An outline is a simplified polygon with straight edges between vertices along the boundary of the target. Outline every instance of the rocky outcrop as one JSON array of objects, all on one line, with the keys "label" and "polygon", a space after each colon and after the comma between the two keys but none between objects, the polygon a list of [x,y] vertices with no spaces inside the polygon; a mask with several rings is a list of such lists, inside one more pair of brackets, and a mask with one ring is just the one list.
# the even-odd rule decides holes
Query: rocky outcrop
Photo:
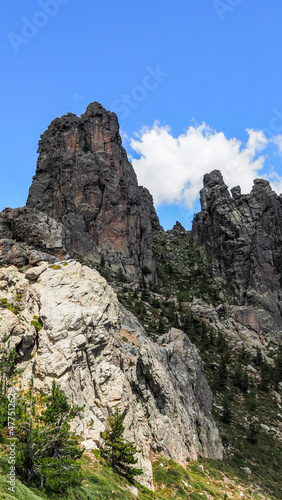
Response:
[{"label": "rocky outcrop", "polygon": [[71,235],[66,227],[40,211],[24,207],[15,209],[7,208],[0,213],[0,265],[8,265],[13,264],[19,267],[27,265],[37,265],[40,261],[45,260],[51,263],[67,258],[72,254],[71,247]]},{"label": "rocky outcrop", "polygon": [[247,195],[242,194],[239,186],[232,189],[230,194],[220,172],[216,170],[204,176],[204,187],[201,191],[201,212],[196,215],[193,225],[192,232],[194,241],[204,247],[212,259],[212,273],[215,280],[223,285],[227,291],[227,298],[230,303],[243,307],[237,311],[237,316],[247,326],[251,326],[256,332],[272,335],[282,330],[282,291],[281,287],[282,265],[282,195],[278,196],[271,188],[267,180],[256,179],[251,192]]},{"label": "rocky outcrop", "polygon": [[89,105],[85,113],[79,117],[70,113],[54,120],[42,136],[39,145],[39,155],[36,172],[28,196],[27,207],[39,210],[65,225],[71,231],[72,241],[72,251],[95,263],[99,263],[102,256],[115,272],[121,268],[131,280],[140,278],[142,266],[151,269],[150,279],[156,282],[156,271],[152,248],[152,229],[162,229],[155,211],[152,198],[148,190],[138,185],[136,175],[121,144],[118,121],[115,114],[107,111],[99,104],[95,102]]},{"label": "rocky outcrop", "polygon": [[[152,475],[151,460],[157,452],[184,465],[188,457],[195,459],[199,456],[221,458],[223,449],[216,426],[211,415],[212,394],[203,372],[203,365],[196,349],[182,331],[174,329],[163,335],[154,344],[135,317],[120,305],[114,291],[97,272],[72,260],[53,265],[44,263],[23,273],[13,266],[0,269],[0,305],[1,309],[0,338],[7,334],[12,346],[18,350],[18,368],[24,368],[20,381],[24,388],[33,374],[36,390],[49,391],[54,377],[71,402],[85,407],[75,421],[74,430],[84,436],[84,445],[88,450],[99,446],[108,414],[118,405],[124,417],[127,439],[134,440],[141,451],[139,461],[145,473],[143,480],[148,486],[152,486]],[[34,325],[34,316],[42,322],[43,328],[38,332]]]},{"label": "rocky outcrop", "polygon": [[176,221],[176,223],[171,230],[168,230],[168,232],[173,234],[177,236],[186,234],[186,231],[182,224],[178,221]]},{"label": "rocky outcrop", "polygon": [[200,318],[214,330],[215,335],[223,335],[228,342],[230,346],[237,348],[243,345],[253,357],[255,354],[257,346],[264,354],[265,359],[268,359],[266,353],[268,344],[264,338],[257,335],[256,330],[256,318],[254,310],[253,313],[253,317],[254,323],[252,323],[250,315],[248,318],[250,325],[246,326],[247,322],[244,316],[244,309],[240,306],[236,306],[225,303],[216,307],[200,299],[194,298],[189,307],[196,317]]}]

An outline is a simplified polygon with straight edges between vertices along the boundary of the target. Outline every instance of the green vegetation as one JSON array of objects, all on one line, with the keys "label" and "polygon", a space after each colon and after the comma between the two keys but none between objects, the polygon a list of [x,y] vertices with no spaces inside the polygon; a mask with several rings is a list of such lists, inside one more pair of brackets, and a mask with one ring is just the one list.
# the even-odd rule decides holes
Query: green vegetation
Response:
[{"label": "green vegetation", "polygon": [[[38,469],[35,456],[34,479],[27,485],[27,467],[23,457],[29,456],[26,451],[21,455],[23,462],[20,466],[26,471],[23,475],[18,471],[25,485],[18,481],[17,498],[35,500],[60,497],[69,500],[134,499],[128,488],[132,483],[138,488],[140,500],[157,499],[161,500],[184,499],[194,500],[205,499],[228,500],[235,499],[275,500],[282,499],[281,488],[281,445],[276,436],[276,431],[282,420],[279,399],[275,393],[281,389],[282,373],[282,347],[272,345],[267,355],[272,358],[272,365],[260,349],[246,349],[242,344],[229,344],[223,332],[210,327],[205,318],[201,318],[192,311],[191,302],[195,297],[217,306],[224,302],[224,295],[220,287],[215,285],[210,275],[210,261],[192,243],[190,234],[178,235],[157,233],[154,244],[159,280],[158,287],[150,282],[151,274],[148,268],[142,268],[142,278],[134,290],[121,268],[117,274],[111,271],[103,255],[97,268],[106,279],[110,281],[118,292],[118,299],[136,315],[154,340],[172,327],[181,328],[198,348],[214,398],[213,415],[218,425],[225,451],[224,461],[203,459],[196,462],[190,460],[185,468],[160,456],[153,464],[155,493],[150,491],[133,480],[137,472],[134,467],[136,448],[123,440],[123,422],[120,414],[111,415],[104,435],[105,443],[103,450],[81,454],[78,440],[73,436],[68,438],[70,420],[67,416],[59,447],[63,445],[63,454],[73,447],[73,455],[69,454],[69,461],[73,460],[69,475],[67,468],[58,479],[58,462],[51,462],[50,469],[43,460],[42,470]],[[45,426],[49,427],[52,441],[52,424],[55,408],[68,404],[57,387],[53,400],[36,398],[39,415],[32,408],[32,389],[26,409],[18,418],[24,420],[22,449],[33,441],[33,450],[37,450],[41,439],[40,430]],[[0,443],[2,454],[1,465],[3,474],[7,472],[5,438]],[[0,498],[9,499],[5,479],[0,479]],[[0,425],[5,428],[5,403],[4,398],[0,415]],[[17,308],[2,298],[0,305],[15,312]],[[228,317],[223,305],[217,312],[222,322]],[[11,366],[6,375],[8,380],[13,375],[14,361],[11,354]],[[38,331],[42,325],[39,317],[34,317],[32,322]],[[31,421],[32,434],[28,435],[27,425]],[[61,269],[59,265],[53,264],[50,268]],[[129,341],[127,337],[122,337],[124,343]]]},{"label": "green vegetation", "polygon": [[33,316],[34,319],[31,321],[31,325],[33,325],[36,329],[39,332],[43,327],[43,325],[41,319],[37,316]]},{"label": "green vegetation", "polygon": [[[9,403],[7,395],[9,386],[9,382],[14,370],[16,360],[17,356],[17,352],[10,347],[10,341],[5,334],[0,344],[1,349],[0,352],[0,430],[8,425],[8,403]],[[0,443],[3,438],[1,434]]]},{"label": "green vegetation", "polygon": [[[82,477],[80,466],[76,461],[83,455],[83,450],[78,446],[79,442],[77,437],[70,432],[70,423],[82,408],[76,407],[71,407],[66,398],[54,380],[51,394],[46,397],[34,395],[33,386],[33,379],[31,379],[28,393],[19,392],[16,400],[14,426],[16,434],[16,455],[15,466],[17,475],[26,486],[39,488],[43,495],[61,494],[69,488],[81,485]],[[9,445],[10,441],[6,438],[8,422],[2,419],[1,423],[2,433],[4,437],[2,444],[1,463],[4,470],[8,468]]]},{"label": "green vegetation", "polygon": [[1,300],[0,298],[0,307],[1,307],[5,308],[9,310],[15,314],[17,314],[19,312],[18,305],[14,305],[8,302],[6,298],[2,298]]},{"label": "green vegetation", "polygon": [[134,477],[142,474],[142,470],[131,466],[137,463],[138,459],[134,457],[138,451],[136,447],[133,443],[127,442],[123,439],[123,435],[125,428],[123,424],[123,419],[117,407],[114,413],[108,417],[106,429],[102,436],[104,440],[103,450],[103,454],[109,463],[123,476],[131,481]]},{"label": "green vegetation", "polygon": [[148,275],[152,274],[152,272],[149,268],[148,266],[143,266],[141,269],[141,271],[144,276],[148,276]]},{"label": "green vegetation", "polygon": [[[213,460],[202,459],[197,462],[188,462],[185,469],[171,460],[160,457],[153,465],[155,493],[149,490],[138,483],[134,483],[138,490],[140,500],[193,500],[197,499],[232,500],[271,500],[282,497],[265,495],[256,484],[254,478],[242,469],[234,467],[228,462]],[[59,497],[65,500],[132,500],[136,498],[129,491],[130,483],[116,472],[97,451],[92,454],[84,454],[78,461],[82,471],[84,478],[80,487],[68,487]],[[50,492],[46,493],[41,489],[34,487],[28,487],[17,481],[17,492],[16,499],[21,500],[33,500],[58,499],[58,494]],[[7,500],[16,498],[8,494],[5,476],[0,476],[0,498]]]},{"label": "green vegetation", "polygon": [[80,469],[76,462],[83,452],[78,446],[78,438],[71,434],[69,422],[74,419],[80,408],[70,406],[65,395],[60,390],[55,381],[53,382],[51,395],[47,396],[45,407],[40,413],[36,415],[36,399],[33,394],[33,381],[31,381],[30,388],[27,395],[22,399],[17,399],[17,417],[16,421],[17,439],[16,470],[22,481],[27,484],[34,484],[48,492],[61,492],[67,487],[80,485],[82,480]]},{"label": "green vegetation", "polygon": [[[158,288],[142,279],[139,288],[133,290],[128,286],[119,287],[119,300],[136,315],[153,339],[166,332],[172,327],[181,328],[197,347],[204,363],[205,373],[213,392],[213,414],[218,424],[225,449],[225,461],[218,463],[228,478],[231,473],[237,477],[245,478],[247,484],[256,484],[273,498],[281,498],[281,444],[271,429],[277,429],[282,420],[277,398],[273,392],[279,390],[279,384],[282,380],[282,348],[272,348],[273,366],[267,362],[259,349],[247,350],[241,345],[230,347],[223,332],[213,330],[206,322],[194,314],[190,304],[193,297],[200,298],[216,306],[220,304],[221,290],[215,290],[215,286],[210,277],[209,262],[192,244],[189,233],[181,236],[166,234],[156,235],[155,244],[159,280]],[[222,321],[227,316],[223,308],[218,311]],[[251,475],[244,474],[243,467],[251,470]],[[249,371],[249,365],[253,365],[253,370]]]},{"label": "green vegetation", "polygon": [[52,264],[48,266],[50,268],[54,270],[60,270],[61,268],[61,266],[56,264]]},{"label": "green vegetation", "polygon": [[187,302],[191,302],[194,297],[201,298],[209,303],[216,305],[220,304],[220,296],[223,294],[219,287],[215,285],[211,277],[210,270],[210,262],[208,257],[205,253],[200,254],[199,248],[195,246],[189,232],[183,235],[177,235],[169,232],[167,233],[154,233],[154,254],[156,259],[159,285],[159,289],[166,292],[168,297],[177,295],[178,299]]}]

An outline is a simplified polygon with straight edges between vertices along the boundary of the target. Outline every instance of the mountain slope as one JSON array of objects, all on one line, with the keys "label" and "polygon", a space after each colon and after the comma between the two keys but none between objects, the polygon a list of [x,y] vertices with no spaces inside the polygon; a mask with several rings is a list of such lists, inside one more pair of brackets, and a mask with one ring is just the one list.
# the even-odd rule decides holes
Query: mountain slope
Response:
[{"label": "mountain slope", "polygon": [[[124,417],[127,439],[134,440],[141,451],[140,464],[144,472],[142,481],[150,487],[152,483],[151,456],[158,452],[185,465],[187,457],[195,459],[199,456],[215,458],[222,458],[222,445],[211,414],[212,394],[203,373],[202,363],[196,349],[182,331],[173,329],[158,338],[156,344],[151,340],[133,315],[120,306],[115,293],[98,272],[69,259],[57,265],[44,263],[23,273],[12,266],[0,270],[1,291],[0,296],[1,317],[0,328],[0,339],[8,333],[9,346],[18,352],[17,369],[22,371],[21,384],[25,387],[33,375],[35,390],[47,393],[54,377],[67,396],[75,405],[84,406],[74,425],[74,430],[83,436],[83,445],[88,449],[94,449],[102,444],[102,436],[107,418],[113,408],[118,405]],[[43,326],[39,330],[34,323],[34,318]]]},{"label": "mountain slope", "polygon": [[[281,499],[281,425],[282,353],[279,343],[281,331],[281,198],[274,193],[266,181],[256,180],[250,195],[241,195],[238,186],[230,195],[220,173],[216,171],[206,175],[201,193],[202,211],[195,217],[192,232],[186,231],[178,222],[171,231],[164,232],[159,223],[150,193],[138,185],[135,174],[121,145],[117,117],[97,103],[92,103],[81,117],[69,114],[53,121],[40,140],[38,164],[25,208],[3,210],[0,219],[0,339],[4,353],[6,338],[18,354],[10,383],[26,388],[32,375],[36,391],[48,392],[54,377],[71,402],[85,407],[74,422],[74,427],[87,451],[82,461],[86,476],[84,491],[72,491],[69,498],[112,498],[112,488],[116,488],[116,498],[131,498],[127,484],[117,485],[119,480],[103,461],[98,451],[107,418],[117,404],[123,413],[126,439],[135,441],[140,450],[139,462],[145,474],[139,480],[156,492],[151,492],[138,485],[140,498],[263,498]],[[29,494],[24,488],[18,487],[22,499]]]}]

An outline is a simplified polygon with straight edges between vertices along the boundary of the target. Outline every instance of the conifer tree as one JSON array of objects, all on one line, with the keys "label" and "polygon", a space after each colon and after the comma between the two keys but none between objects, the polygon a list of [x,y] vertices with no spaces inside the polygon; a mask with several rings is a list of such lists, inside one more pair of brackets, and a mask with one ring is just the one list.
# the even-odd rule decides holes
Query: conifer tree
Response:
[{"label": "conifer tree", "polygon": [[280,345],[279,348],[278,353],[275,360],[274,375],[274,389],[277,390],[279,389],[279,384],[282,380],[282,345]]},{"label": "conifer tree", "polygon": [[160,334],[164,334],[166,329],[165,326],[165,324],[161,316],[160,315],[158,324],[157,328],[157,332]]},{"label": "conifer tree", "polygon": [[260,347],[256,347],[256,354],[254,358],[254,362],[257,366],[261,366],[263,363],[263,359],[261,349],[258,348]]},{"label": "conifer tree", "polygon": [[70,432],[70,422],[82,408],[70,406],[65,395],[61,392],[57,384],[53,381],[51,394],[47,398],[45,408],[40,415],[36,415],[36,400],[33,393],[33,380],[31,380],[27,397],[17,399],[17,423],[18,435],[16,469],[23,481],[42,487],[51,492],[59,492],[65,490],[70,486],[80,486],[82,478],[79,467],[75,461],[83,455],[83,450],[78,447],[78,438]]},{"label": "conifer tree", "polygon": [[251,420],[251,421],[248,428],[248,433],[246,438],[249,443],[253,445],[257,443],[258,437],[258,433],[259,433],[258,429],[258,425],[256,421],[255,420]]},{"label": "conifer tree", "polygon": [[222,422],[227,423],[225,424],[230,424],[231,420],[232,420],[232,416],[230,400],[227,398],[226,397],[223,401],[223,407]]},{"label": "conifer tree", "polygon": [[8,422],[8,399],[7,395],[9,384],[9,380],[13,372],[13,370],[17,356],[17,352],[13,349],[10,348],[10,342],[8,339],[7,335],[4,335],[0,344],[0,428],[7,426]]},{"label": "conifer tree", "polygon": [[259,386],[261,390],[265,391],[268,390],[269,387],[273,380],[274,376],[273,377],[274,372],[273,368],[265,362],[263,362],[260,367],[260,372],[261,378]]},{"label": "conifer tree", "polygon": [[215,379],[215,389],[220,391],[224,391],[226,389],[228,378],[228,371],[227,366],[226,359],[224,355],[222,355],[220,359],[220,363]]},{"label": "conifer tree", "polygon": [[136,464],[138,460],[134,457],[138,450],[134,444],[130,442],[126,442],[123,438],[124,428],[122,415],[120,413],[118,408],[116,408],[114,414],[108,417],[106,429],[102,436],[104,440],[103,453],[107,460],[118,472],[129,480],[133,480],[134,476],[142,474],[142,470],[134,467],[132,465]]},{"label": "conifer tree", "polygon": [[0,345],[1,349],[0,362],[0,397],[5,396],[7,392],[8,386],[8,382],[17,357],[17,352],[13,349],[10,348],[10,342],[8,339],[7,335],[4,335]]},{"label": "conifer tree", "polygon": [[242,369],[242,365],[238,364],[235,371],[234,376],[234,385],[240,389],[244,392],[247,392],[249,385],[249,379],[247,371]]}]

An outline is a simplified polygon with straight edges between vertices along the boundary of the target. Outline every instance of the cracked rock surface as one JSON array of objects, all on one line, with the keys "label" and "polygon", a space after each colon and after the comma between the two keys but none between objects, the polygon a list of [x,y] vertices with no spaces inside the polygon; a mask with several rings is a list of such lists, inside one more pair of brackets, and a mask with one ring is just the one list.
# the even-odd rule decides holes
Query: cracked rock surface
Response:
[{"label": "cracked rock surface", "polygon": [[7,208],[0,213],[0,265],[7,265],[12,264],[18,267],[23,267],[28,264],[35,265],[45,260],[51,263],[70,257],[72,253],[71,248],[71,236],[69,230],[63,225],[47,215],[37,210],[24,207],[15,209]]},{"label": "cracked rock surface", "polygon": [[[24,368],[21,378],[23,386],[27,385],[33,373],[36,390],[50,391],[53,377],[59,382],[60,387],[74,404],[85,406],[74,422],[73,429],[83,436],[83,443],[88,450],[100,445],[108,414],[118,405],[124,417],[125,438],[134,441],[140,450],[139,463],[145,472],[141,479],[145,485],[152,487],[152,473],[151,460],[157,452],[184,465],[188,457],[195,459],[200,456],[221,458],[223,451],[217,428],[211,414],[212,395],[203,371],[203,365],[196,349],[182,331],[173,328],[154,343],[134,316],[118,303],[116,294],[98,272],[71,260],[52,265],[46,262],[23,273],[13,266],[0,269],[0,299],[1,303],[0,338],[6,333],[19,354],[18,368]],[[44,327],[38,332],[31,322],[34,316],[40,318]],[[1,299],[6,299],[9,309]]]}]

